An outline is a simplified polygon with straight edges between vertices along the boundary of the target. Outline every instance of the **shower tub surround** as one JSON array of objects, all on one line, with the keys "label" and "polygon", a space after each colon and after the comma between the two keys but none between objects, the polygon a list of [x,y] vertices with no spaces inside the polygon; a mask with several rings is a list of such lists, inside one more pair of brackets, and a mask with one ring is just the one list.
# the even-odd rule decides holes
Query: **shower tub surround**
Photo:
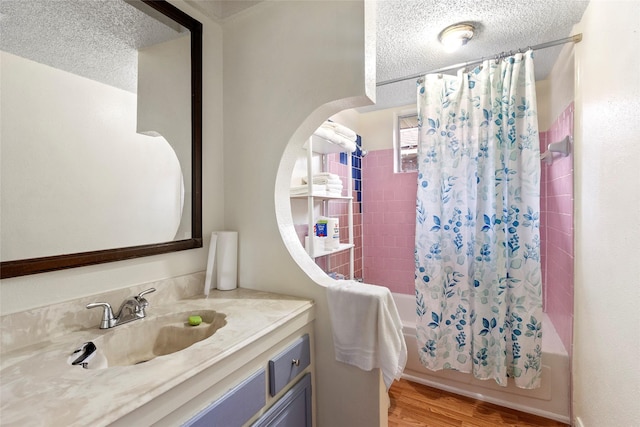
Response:
[{"label": "shower tub surround", "polygon": [[[570,365],[573,313],[573,156],[560,157],[556,154],[552,165],[541,164],[541,199],[540,203],[541,243],[541,260],[545,317],[543,324],[543,385],[538,391],[527,391],[511,386],[505,389],[493,383],[473,379],[470,375],[452,371],[431,372],[422,366],[417,357],[415,325],[416,309],[414,282],[415,199],[417,184],[417,172],[393,173],[393,149],[370,150],[363,162],[363,210],[364,276],[365,282],[387,286],[394,294],[403,323],[409,354],[405,375],[407,379],[493,402],[503,406],[511,407],[568,423],[570,403]],[[573,103],[571,103],[548,130],[540,132],[540,148],[543,153],[549,144],[573,134]]]},{"label": "shower tub surround", "polygon": [[[364,262],[363,269],[365,282],[385,286],[395,293],[414,295],[415,201],[417,185],[417,172],[393,173],[393,149],[373,150],[363,160],[362,176],[365,183],[363,191],[363,230],[362,234]],[[541,193],[540,208],[541,266],[543,278],[543,309],[547,314],[567,351],[571,354],[573,314],[573,264],[574,260],[573,235],[573,154],[563,158],[556,154],[552,165],[541,164]],[[547,131],[540,132],[540,144],[541,152],[545,151],[549,143],[561,140],[567,135],[573,135],[573,118],[574,106],[572,102]]]},{"label": "shower tub surround", "polygon": [[[82,426],[87,425],[176,425],[182,423],[256,370],[265,368],[267,358],[277,353],[294,338],[307,332],[312,337],[313,302],[306,299],[244,289],[225,291],[213,290],[207,299],[203,295],[204,272],[141,285],[0,317],[2,337],[0,400],[0,425]],[[196,313],[214,310],[225,315],[226,324],[211,337],[173,354],[158,357],[138,365],[109,367],[105,369],[86,369],[68,364],[67,360],[72,351],[84,342],[94,340],[104,333],[118,333],[118,328],[126,328],[139,322],[153,322],[153,316],[187,311]],[[86,303],[104,301],[116,306],[125,298],[152,287],[158,291],[148,296],[147,318],[105,331],[98,329],[101,316],[100,310],[86,310]],[[275,398],[268,398],[267,405],[274,404]]]},{"label": "shower tub surround", "polygon": [[[555,154],[553,164],[549,165],[543,162],[541,166],[541,265],[543,277],[543,308],[548,315],[570,356],[572,352],[573,302],[574,290],[574,254],[573,239],[574,235],[573,208],[573,156],[571,152],[566,158]],[[540,133],[540,147],[543,152],[549,143],[560,141],[567,135],[573,135],[573,120],[574,106],[572,102],[557,118],[548,130]]]},{"label": "shower tub surround", "polygon": [[541,388],[531,390],[517,388],[510,378],[508,387],[501,387],[492,380],[477,380],[470,374],[450,370],[432,371],[425,368],[420,361],[416,337],[416,301],[413,295],[392,293],[403,324],[403,333],[407,345],[408,359],[403,375],[405,379],[454,393],[566,423],[570,423],[570,379],[569,356],[546,313],[543,318],[542,361],[543,366]]}]

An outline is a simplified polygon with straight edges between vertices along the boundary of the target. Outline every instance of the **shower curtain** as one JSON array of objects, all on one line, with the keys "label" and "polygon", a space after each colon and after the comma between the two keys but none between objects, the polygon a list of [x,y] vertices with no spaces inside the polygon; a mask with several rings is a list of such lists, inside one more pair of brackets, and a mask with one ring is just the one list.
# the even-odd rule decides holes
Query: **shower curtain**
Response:
[{"label": "shower curtain", "polygon": [[505,387],[510,376],[520,388],[539,388],[541,373],[541,286],[539,220],[539,185],[540,167],[533,60],[533,52],[529,52],[499,60],[488,60],[470,72],[461,69],[456,76],[428,75],[418,83],[418,114],[420,130],[418,187],[416,208],[415,285],[417,308],[417,334],[421,363],[431,370],[451,369],[472,373],[478,379],[492,379]]}]

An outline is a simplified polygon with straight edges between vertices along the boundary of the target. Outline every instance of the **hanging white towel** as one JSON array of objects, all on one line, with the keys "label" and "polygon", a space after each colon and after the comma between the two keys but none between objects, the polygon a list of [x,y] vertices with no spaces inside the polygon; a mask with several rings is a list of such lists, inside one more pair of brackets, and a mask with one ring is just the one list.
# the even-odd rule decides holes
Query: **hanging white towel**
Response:
[{"label": "hanging white towel", "polygon": [[407,349],[402,330],[402,324],[395,304],[388,288],[351,281],[337,281],[327,287],[328,308],[332,325],[336,361],[353,365],[367,371],[377,368],[381,369],[387,390],[395,379],[400,378],[407,361]]}]

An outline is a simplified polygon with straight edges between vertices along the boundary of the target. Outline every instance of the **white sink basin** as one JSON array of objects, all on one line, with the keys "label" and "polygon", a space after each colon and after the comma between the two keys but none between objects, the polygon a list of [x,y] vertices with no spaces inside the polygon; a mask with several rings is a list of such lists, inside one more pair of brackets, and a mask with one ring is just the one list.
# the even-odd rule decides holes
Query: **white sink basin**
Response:
[{"label": "white sink basin", "polygon": [[[125,325],[117,326],[107,331],[101,336],[92,341],[100,352],[106,357],[108,367],[119,366],[129,366],[149,361],[156,357],[171,354],[183,350],[196,343],[212,336],[219,329],[226,325],[226,315],[212,310],[202,310],[196,312],[192,311],[147,318],[134,321]],[[196,326],[191,326],[188,321],[189,316],[198,315],[202,317],[202,323]]]}]

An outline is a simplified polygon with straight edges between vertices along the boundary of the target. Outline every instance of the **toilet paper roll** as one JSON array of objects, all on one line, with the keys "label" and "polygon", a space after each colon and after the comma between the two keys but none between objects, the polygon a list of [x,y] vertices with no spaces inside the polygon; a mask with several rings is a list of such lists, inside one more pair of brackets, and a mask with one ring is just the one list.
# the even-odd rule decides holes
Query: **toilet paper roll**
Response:
[{"label": "toilet paper roll", "polygon": [[214,232],[217,236],[216,261],[215,259],[216,269],[216,287],[220,290],[229,290],[237,288],[237,267],[238,233],[234,231],[221,231],[219,232]]},{"label": "toilet paper roll", "polygon": [[215,273],[215,261],[217,246],[217,235],[214,231],[211,236],[208,257],[207,268],[206,272],[205,281],[204,294],[208,297],[211,288],[215,288],[215,283],[214,279]]}]

